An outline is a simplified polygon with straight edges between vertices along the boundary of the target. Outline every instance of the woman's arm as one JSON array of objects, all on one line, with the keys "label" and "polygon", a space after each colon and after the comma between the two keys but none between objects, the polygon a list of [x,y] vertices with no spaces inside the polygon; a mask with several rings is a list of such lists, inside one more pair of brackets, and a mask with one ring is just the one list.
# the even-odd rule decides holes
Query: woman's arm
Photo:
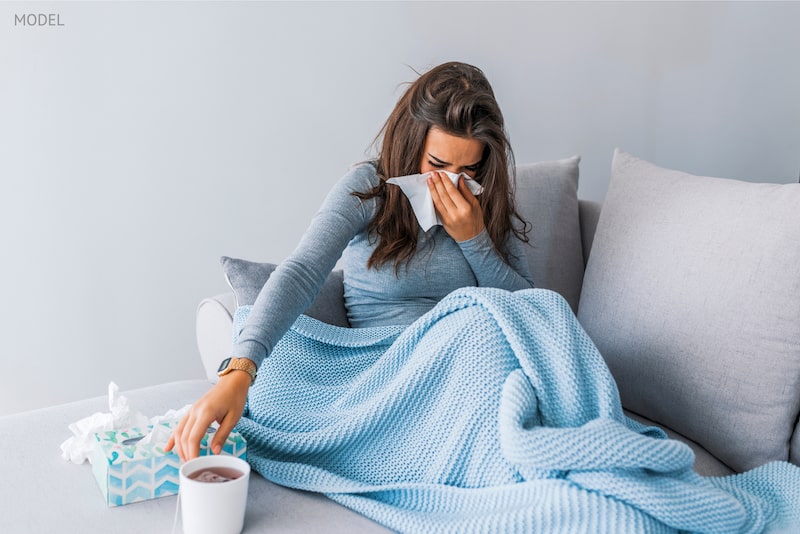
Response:
[{"label": "woman's arm", "polygon": [[428,183],[434,205],[447,233],[457,242],[477,279],[479,286],[494,287],[513,291],[533,287],[533,282],[521,241],[513,233],[508,237],[509,264],[505,263],[494,248],[493,243],[484,226],[483,215],[479,202],[466,185],[463,179],[459,179],[457,186],[437,173],[432,173]]},{"label": "woman's arm", "polygon": [[[330,192],[292,255],[277,268],[262,289],[232,351],[232,356],[247,358],[259,365],[301,313],[311,304],[349,241],[364,228],[372,215],[369,201],[364,202],[352,195],[352,191],[366,191],[374,186],[375,175],[372,166],[359,166],[343,177]],[[225,440],[242,415],[251,381],[250,375],[243,372],[233,372],[221,377],[215,386],[196,402],[175,429],[166,446],[166,452],[174,448],[183,461],[196,457],[199,453],[200,441],[211,423],[216,420],[220,426],[213,439],[212,450],[218,454]]]},{"label": "woman's arm", "polygon": [[372,214],[367,204],[353,195],[353,191],[365,191],[375,186],[369,178],[374,175],[373,167],[365,165],[356,168],[337,183],[328,195],[293,253],[275,269],[258,295],[245,325],[239,334],[237,343],[232,350],[232,356],[248,358],[259,365],[302,312],[312,304],[322,286],[349,242],[366,227]]},{"label": "woman's arm", "polygon": [[531,288],[534,284],[523,248],[522,242],[512,233],[509,237],[507,243],[509,254],[509,263],[505,263],[495,249],[493,243],[485,229],[480,233],[471,239],[458,243],[478,282],[478,286],[495,287],[512,291]]}]

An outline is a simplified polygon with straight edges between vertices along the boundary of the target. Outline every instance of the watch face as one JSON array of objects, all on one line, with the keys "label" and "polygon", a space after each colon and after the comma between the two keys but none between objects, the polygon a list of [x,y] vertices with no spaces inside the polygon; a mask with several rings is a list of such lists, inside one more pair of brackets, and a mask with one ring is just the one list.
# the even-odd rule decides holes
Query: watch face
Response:
[{"label": "watch face", "polygon": [[225,370],[229,365],[232,359],[231,357],[224,359],[221,363],[219,369],[218,367],[218,372],[221,372]]}]

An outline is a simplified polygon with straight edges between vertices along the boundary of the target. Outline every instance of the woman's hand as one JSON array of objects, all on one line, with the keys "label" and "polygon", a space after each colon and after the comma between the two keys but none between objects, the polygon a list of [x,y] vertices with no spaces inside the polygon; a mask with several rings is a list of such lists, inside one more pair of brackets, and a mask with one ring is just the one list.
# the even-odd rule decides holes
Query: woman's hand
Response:
[{"label": "woman's hand", "polygon": [[220,426],[214,435],[211,445],[211,449],[214,454],[219,454],[229,434],[241,417],[246,401],[251,378],[247,372],[235,371],[221,377],[216,385],[191,406],[189,411],[174,430],[165,448],[168,453],[174,447],[183,462],[199,456],[200,442],[213,421],[218,422]]},{"label": "woman's hand", "polygon": [[483,214],[478,200],[468,188],[463,177],[459,177],[458,186],[454,186],[451,180],[446,174],[433,171],[427,181],[436,211],[440,218],[447,233],[457,242],[468,240],[478,235],[484,228]]}]

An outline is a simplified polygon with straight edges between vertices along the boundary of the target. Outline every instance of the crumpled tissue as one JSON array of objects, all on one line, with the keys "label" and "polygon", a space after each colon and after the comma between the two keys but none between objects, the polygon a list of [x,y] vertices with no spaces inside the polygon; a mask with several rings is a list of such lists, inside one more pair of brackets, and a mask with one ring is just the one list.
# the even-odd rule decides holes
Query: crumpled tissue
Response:
[{"label": "crumpled tissue", "polygon": [[[410,202],[419,224],[423,231],[427,232],[432,226],[443,224],[436,211],[427,183],[430,173],[417,174],[390,178],[385,182],[399,186]],[[445,173],[456,186],[459,177],[463,176],[466,185],[473,194],[477,196],[483,192],[483,187],[477,182],[464,173],[453,173],[445,171],[440,171]]]},{"label": "crumpled tissue", "polygon": [[152,424],[152,431],[139,441],[143,444],[154,443],[161,443],[166,444],[171,434],[171,429],[159,423],[171,423],[179,421],[187,412],[191,405],[189,404],[177,410],[170,410],[164,414],[150,418],[135,410],[131,407],[127,398],[119,393],[119,387],[113,382],[109,382],[108,395],[109,412],[98,412],[69,425],[69,430],[74,434],[61,444],[62,458],[73,463],[80,464],[87,460],[91,460],[92,451],[96,446],[95,434],[110,431],[138,427],[146,428]]}]

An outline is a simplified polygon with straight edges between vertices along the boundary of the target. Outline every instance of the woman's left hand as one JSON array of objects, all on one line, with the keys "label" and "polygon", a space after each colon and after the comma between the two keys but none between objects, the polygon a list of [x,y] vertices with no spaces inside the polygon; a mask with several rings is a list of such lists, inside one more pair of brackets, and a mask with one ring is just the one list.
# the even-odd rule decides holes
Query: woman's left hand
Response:
[{"label": "woman's left hand", "polygon": [[468,240],[478,235],[484,228],[483,214],[478,200],[468,188],[463,177],[459,177],[457,188],[446,174],[433,171],[427,181],[435,209],[447,233],[457,242]]}]

